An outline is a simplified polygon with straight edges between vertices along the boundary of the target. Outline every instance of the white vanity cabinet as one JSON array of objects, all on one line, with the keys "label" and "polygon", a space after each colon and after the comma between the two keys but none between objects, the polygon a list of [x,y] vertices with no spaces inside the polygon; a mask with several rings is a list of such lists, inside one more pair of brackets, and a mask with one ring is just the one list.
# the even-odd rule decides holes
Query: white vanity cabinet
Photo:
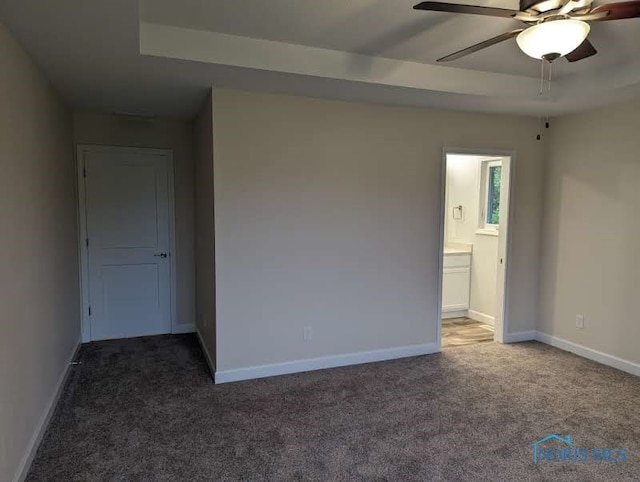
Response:
[{"label": "white vanity cabinet", "polygon": [[470,285],[471,263],[471,253],[445,253],[443,260],[442,312],[445,319],[448,313],[469,310]]}]

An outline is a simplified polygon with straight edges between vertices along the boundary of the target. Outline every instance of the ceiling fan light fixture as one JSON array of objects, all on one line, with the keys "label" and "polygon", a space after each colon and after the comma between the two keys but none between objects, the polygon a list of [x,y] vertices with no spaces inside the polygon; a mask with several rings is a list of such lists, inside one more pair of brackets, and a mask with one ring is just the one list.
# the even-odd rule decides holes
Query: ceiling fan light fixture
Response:
[{"label": "ceiling fan light fixture", "polygon": [[575,50],[586,38],[590,30],[590,26],[586,22],[570,19],[560,19],[540,23],[530,27],[520,33],[516,39],[518,45],[525,54],[536,59],[541,59],[545,58],[551,60],[568,54]]}]

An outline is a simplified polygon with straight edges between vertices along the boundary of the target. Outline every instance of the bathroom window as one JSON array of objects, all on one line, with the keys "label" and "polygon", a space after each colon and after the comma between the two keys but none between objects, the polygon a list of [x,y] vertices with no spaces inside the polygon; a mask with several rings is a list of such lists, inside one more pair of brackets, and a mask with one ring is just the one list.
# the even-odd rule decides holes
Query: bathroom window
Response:
[{"label": "bathroom window", "polygon": [[490,234],[497,235],[500,221],[500,201],[502,166],[501,160],[491,160],[481,162],[481,188],[480,211],[479,234]]}]

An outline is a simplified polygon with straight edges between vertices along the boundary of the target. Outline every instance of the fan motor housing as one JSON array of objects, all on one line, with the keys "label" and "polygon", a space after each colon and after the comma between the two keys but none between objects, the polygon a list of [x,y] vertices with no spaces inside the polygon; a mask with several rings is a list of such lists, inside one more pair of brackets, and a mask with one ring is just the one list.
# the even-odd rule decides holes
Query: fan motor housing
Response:
[{"label": "fan motor housing", "polygon": [[534,11],[542,13],[562,7],[563,3],[561,0],[520,0],[520,11],[534,10]]}]

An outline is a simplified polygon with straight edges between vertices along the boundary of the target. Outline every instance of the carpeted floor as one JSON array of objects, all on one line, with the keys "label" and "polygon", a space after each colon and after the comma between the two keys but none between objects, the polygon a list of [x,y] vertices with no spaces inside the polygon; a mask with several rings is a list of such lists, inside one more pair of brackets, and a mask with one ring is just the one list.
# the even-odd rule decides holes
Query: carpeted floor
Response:
[{"label": "carpeted floor", "polygon": [[[512,345],[490,343],[448,348],[443,354],[213,386],[194,335],[179,335],[94,343],[82,347],[79,366],[75,367],[27,479],[31,481],[107,481],[312,480],[447,480],[519,481],[523,480],[640,481],[640,379],[535,342]],[[576,462],[543,460],[534,465],[530,444],[552,433],[571,438],[575,446],[589,448],[627,448],[626,462]]]}]

